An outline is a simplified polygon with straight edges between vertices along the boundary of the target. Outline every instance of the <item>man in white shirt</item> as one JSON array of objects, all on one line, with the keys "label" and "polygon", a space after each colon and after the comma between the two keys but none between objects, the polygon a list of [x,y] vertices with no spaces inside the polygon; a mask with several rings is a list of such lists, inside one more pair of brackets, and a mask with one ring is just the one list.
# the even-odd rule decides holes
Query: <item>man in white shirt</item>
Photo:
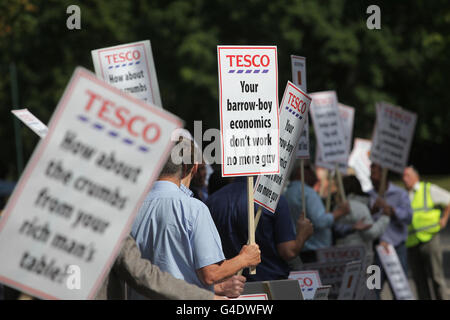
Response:
[{"label": "man in white shirt", "polygon": [[[413,221],[412,228],[410,227],[408,240],[410,243],[408,249],[408,258],[412,273],[413,278],[416,285],[419,300],[429,300],[433,298],[440,300],[446,300],[447,298],[445,278],[443,272],[442,254],[440,248],[440,244],[439,233],[434,232],[445,228],[447,224],[450,212],[450,193],[434,184],[420,182],[420,178],[418,172],[412,167],[408,167],[404,170],[403,179],[406,189],[408,190],[413,210]],[[439,214],[437,206],[443,207],[440,213],[440,218],[436,219],[435,226],[418,228],[414,226],[414,214],[422,214],[428,215],[431,219],[433,214]],[[428,285],[428,277],[432,278],[432,291]]]}]

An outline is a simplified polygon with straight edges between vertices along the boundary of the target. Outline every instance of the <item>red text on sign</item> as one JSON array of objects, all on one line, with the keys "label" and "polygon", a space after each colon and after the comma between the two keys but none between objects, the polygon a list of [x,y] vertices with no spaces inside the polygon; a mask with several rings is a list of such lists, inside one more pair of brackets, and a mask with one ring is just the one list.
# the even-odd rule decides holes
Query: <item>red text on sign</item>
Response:
[{"label": "red text on sign", "polygon": [[92,113],[100,120],[108,123],[118,129],[124,128],[132,136],[143,139],[148,144],[153,144],[159,140],[161,133],[161,128],[157,123],[151,122],[144,116],[133,114],[127,107],[116,105],[113,101],[108,100],[97,94],[89,90],[86,90],[89,99],[84,109],[87,112]]},{"label": "red text on sign", "polygon": [[303,114],[306,110],[306,102],[302,101],[304,100],[300,98],[291,92],[289,92],[289,96],[288,103],[289,104],[295,109],[302,113]]},{"label": "red text on sign", "polygon": [[230,67],[267,67],[270,63],[270,58],[266,55],[226,55],[226,58],[229,59]]},{"label": "red text on sign", "polygon": [[105,56],[108,60],[108,64],[115,63],[131,62],[135,60],[139,60],[141,56],[141,54],[139,50],[131,50],[127,51],[114,54],[110,54]]}]

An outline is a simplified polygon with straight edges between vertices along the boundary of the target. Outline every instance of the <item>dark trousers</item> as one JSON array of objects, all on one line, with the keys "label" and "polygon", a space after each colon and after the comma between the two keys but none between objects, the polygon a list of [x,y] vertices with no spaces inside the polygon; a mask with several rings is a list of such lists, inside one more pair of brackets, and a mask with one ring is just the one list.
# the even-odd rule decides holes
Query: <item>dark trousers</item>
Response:
[{"label": "dark trousers", "polygon": [[[408,263],[407,253],[407,249],[405,245],[405,242],[403,242],[398,245],[394,247],[395,249],[401,265],[406,277],[407,277]],[[375,254],[375,259],[374,263],[380,267],[381,273],[381,289],[376,289],[375,291],[378,299],[380,299],[381,290],[382,290],[384,284],[387,277],[385,272],[382,266],[381,261],[378,255],[378,253]],[[390,287],[395,299],[395,295],[389,283]]]},{"label": "dark trousers", "polygon": [[[413,279],[417,289],[418,299],[423,300],[431,300],[433,297],[438,300],[445,300],[447,299],[445,278],[443,272],[442,254],[439,246],[440,242],[439,236],[437,233],[429,242],[421,243],[414,247],[408,248],[408,262],[410,266]],[[431,279],[431,291],[429,284],[429,279]]]}]

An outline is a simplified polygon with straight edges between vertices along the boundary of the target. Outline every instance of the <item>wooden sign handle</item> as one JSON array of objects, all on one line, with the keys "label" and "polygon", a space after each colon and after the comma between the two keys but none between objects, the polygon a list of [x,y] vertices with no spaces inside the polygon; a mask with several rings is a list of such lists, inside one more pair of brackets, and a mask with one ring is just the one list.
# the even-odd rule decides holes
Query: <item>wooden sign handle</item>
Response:
[{"label": "wooden sign handle", "polygon": [[304,159],[300,159],[301,178],[301,183],[302,187],[301,192],[302,210],[304,214],[305,219],[306,217],[306,209],[305,196],[304,187],[305,189],[304,172]]},{"label": "wooden sign handle", "polygon": [[380,184],[379,191],[378,193],[380,197],[384,197],[384,194],[387,188],[387,182],[388,168],[383,167],[382,170],[381,182]]},{"label": "wooden sign handle", "polygon": [[[247,181],[248,215],[248,240],[249,244],[255,244],[255,221],[254,208],[253,187],[254,189],[253,182],[253,176],[249,176],[247,177]],[[251,267],[249,271],[249,274],[256,274],[256,269],[255,267]]]},{"label": "wooden sign handle", "polygon": [[331,206],[331,185],[333,180],[332,176],[332,172],[331,170],[327,170],[327,175],[328,183],[327,190],[326,207],[326,212],[330,212]]},{"label": "wooden sign handle", "polygon": [[[262,208],[263,207],[259,206],[255,217],[255,232],[256,230],[256,229],[258,225],[262,212]],[[243,270],[241,269],[237,274],[238,276],[242,275]],[[247,241],[247,246],[249,243],[249,241]]]},{"label": "wooden sign handle", "polygon": [[346,198],[345,191],[342,180],[341,172],[339,171],[339,167],[337,163],[335,163],[335,170],[336,172],[338,185],[341,198],[343,202],[346,202]]}]

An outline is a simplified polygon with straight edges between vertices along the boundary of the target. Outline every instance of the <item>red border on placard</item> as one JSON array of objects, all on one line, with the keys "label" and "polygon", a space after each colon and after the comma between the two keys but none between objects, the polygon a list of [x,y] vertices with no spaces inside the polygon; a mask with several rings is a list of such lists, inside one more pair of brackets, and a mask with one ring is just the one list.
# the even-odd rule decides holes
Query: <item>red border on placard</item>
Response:
[{"label": "red border on placard", "polygon": [[[319,273],[317,270],[307,270],[303,271],[291,271],[290,274],[308,274],[312,273],[316,274],[317,278],[319,282],[319,287],[323,286],[322,285],[322,284]],[[298,279],[293,279],[296,280]]]},{"label": "red border on placard", "polygon": [[[222,163],[222,177],[235,176],[263,175],[270,174],[277,174],[280,172],[279,165],[277,171],[267,172],[252,172],[238,173],[224,174],[224,152],[223,129],[222,98],[222,79],[221,70],[220,49],[239,49],[255,49],[259,50],[263,49],[268,50],[275,50],[275,58],[276,88],[276,98],[277,120],[279,125],[279,114],[278,91],[278,73],[277,50],[277,46],[217,46],[218,53],[219,71],[219,86],[220,120],[221,141]],[[278,143],[278,159],[280,153]],[[278,141],[279,139],[279,129],[278,131]]]},{"label": "red border on placard", "polygon": [[[282,106],[284,102],[285,98],[285,94],[287,91],[289,87],[291,87],[310,100],[310,104],[312,101],[311,97],[310,97],[299,89],[297,86],[290,81],[287,82],[286,88],[284,92],[282,100],[280,105]],[[274,210],[266,205],[255,199],[254,198],[254,202],[268,210],[273,213],[275,213],[276,210]],[[259,184],[260,176],[258,176],[254,188]],[[278,205],[279,197],[278,199],[277,203]],[[282,110],[279,112],[283,112]]]},{"label": "red border on placard", "polygon": [[111,48],[99,49],[97,53],[100,64],[100,67],[102,75],[103,80],[106,81],[102,65],[102,60],[100,54],[101,53],[106,51],[117,50],[123,49],[129,47],[136,47],[141,46],[145,47],[143,49],[145,57],[146,64],[148,72],[150,85],[150,89],[152,94],[153,101],[150,101],[154,104],[156,104],[155,97],[153,90],[152,76],[150,70],[148,62],[148,59],[145,45],[145,41],[143,41],[143,42],[135,44],[129,44],[121,46],[122,45],[116,46]]},{"label": "red border on placard", "polygon": [[[173,123],[178,127],[182,127],[182,122],[176,117],[163,112],[160,108],[152,106],[142,101],[127,94],[99,79],[83,68],[77,68],[65,92],[58,105],[49,125],[49,132],[45,138],[40,143],[36,154],[33,154],[32,158],[27,166],[25,171],[18,184],[17,189],[13,194],[13,196],[8,204],[0,221],[0,232],[2,231],[17,201],[20,197],[20,194],[25,186],[26,182],[33,171],[42,154],[45,150],[56,125],[62,114],[77,82],[83,77],[92,81],[103,87],[144,108]],[[105,275],[113,261],[116,257],[126,235],[129,230],[140,205],[150,189],[156,176],[159,172],[157,169],[162,167],[170,152],[173,143],[170,141],[158,163],[153,175],[144,189],[118,240],[99,277],[88,295],[88,299],[92,299],[97,292],[100,285],[103,280]],[[5,283],[44,298],[58,300],[59,298],[49,295],[44,292],[17,282],[1,275],[0,279]]]}]

